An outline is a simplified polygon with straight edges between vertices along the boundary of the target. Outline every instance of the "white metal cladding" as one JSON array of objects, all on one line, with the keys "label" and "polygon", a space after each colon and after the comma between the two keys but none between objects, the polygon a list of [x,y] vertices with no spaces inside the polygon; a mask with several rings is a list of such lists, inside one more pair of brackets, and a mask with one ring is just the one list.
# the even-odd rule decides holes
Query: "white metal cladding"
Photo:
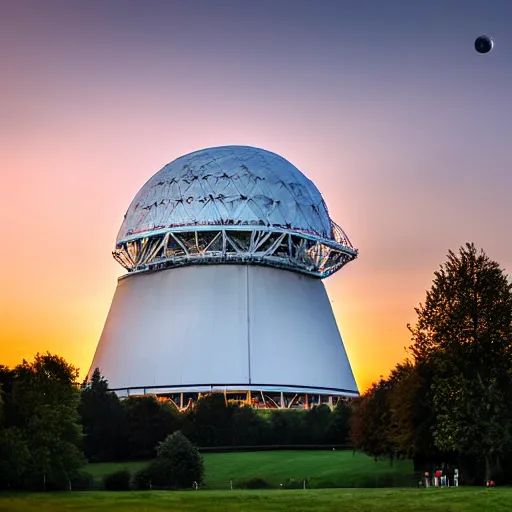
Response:
[{"label": "white metal cladding", "polygon": [[330,219],[326,206],[316,186],[288,161],[273,153],[256,148],[241,146],[225,146],[198,151],[181,157],[167,165],[150,179],[137,194],[128,210],[118,235],[114,258],[130,272],[143,271],[216,261],[263,264],[295,270],[319,277],[328,276],[356,257],[357,253],[343,230]]},{"label": "white metal cladding", "polygon": [[261,266],[233,265],[214,265],[181,268],[136,274],[119,280],[112,304],[90,371],[98,367],[108,380],[110,389],[154,389],[200,391],[206,389],[254,389],[325,393],[335,395],[353,395],[358,393],[351,367],[322,281],[302,274]]}]

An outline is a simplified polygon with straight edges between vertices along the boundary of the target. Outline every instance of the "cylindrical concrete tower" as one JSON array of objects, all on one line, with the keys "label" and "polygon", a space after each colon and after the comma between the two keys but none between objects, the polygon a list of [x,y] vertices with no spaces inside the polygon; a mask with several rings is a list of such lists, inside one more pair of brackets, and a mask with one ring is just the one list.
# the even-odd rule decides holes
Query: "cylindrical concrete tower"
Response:
[{"label": "cylindrical concrete tower", "polygon": [[180,404],[194,394],[216,391],[247,396],[248,400],[261,406],[294,406],[300,403],[319,403],[325,397],[358,395],[357,387],[322,280],[356,257],[357,253],[341,228],[331,220],[321,194],[312,182],[290,163],[276,154],[250,147],[228,146],[201,150],[179,158],[164,167],[143,186],[129,207],[118,235],[114,257],[128,272],[119,279],[112,305],[89,372],[98,367],[112,389],[121,395],[148,393],[181,398]]}]

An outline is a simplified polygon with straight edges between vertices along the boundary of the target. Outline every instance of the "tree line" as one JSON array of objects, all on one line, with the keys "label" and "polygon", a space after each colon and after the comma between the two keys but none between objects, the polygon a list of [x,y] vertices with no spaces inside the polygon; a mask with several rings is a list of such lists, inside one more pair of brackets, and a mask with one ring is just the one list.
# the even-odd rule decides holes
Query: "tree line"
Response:
[{"label": "tree line", "polygon": [[81,469],[88,462],[100,462],[150,459],[156,457],[159,445],[171,435],[179,432],[195,445],[203,448],[275,445],[340,445],[348,442],[351,405],[347,402],[340,402],[332,411],[326,404],[306,411],[291,410],[263,411],[226,402],[224,395],[215,393],[200,399],[193,408],[181,414],[172,403],[159,401],[153,395],[119,399],[116,394],[108,390],[108,383],[97,368],[89,381],[77,387],[78,370],[59,356],[39,353],[31,363],[25,361],[13,369],[0,365],[0,488],[60,489],[73,487],[82,477]]},{"label": "tree line", "polygon": [[201,398],[192,409],[180,413],[172,403],[158,401],[152,395],[120,399],[113,393],[108,391],[108,383],[96,369],[90,381],[82,391],[79,411],[85,435],[83,445],[86,457],[92,461],[134,460],[154,457],[156,445],[170,434],[179,430],[193,443],[201,448],[224,447],[253,447],[265,445],[337,445],[349,442],[349,420],[351,408],[349,402],[340,402],[333,411],[326,405],[315,407],[307,411],[289,410],[259,411],[251,407],[227,403],[223,394],[214,393]]}]

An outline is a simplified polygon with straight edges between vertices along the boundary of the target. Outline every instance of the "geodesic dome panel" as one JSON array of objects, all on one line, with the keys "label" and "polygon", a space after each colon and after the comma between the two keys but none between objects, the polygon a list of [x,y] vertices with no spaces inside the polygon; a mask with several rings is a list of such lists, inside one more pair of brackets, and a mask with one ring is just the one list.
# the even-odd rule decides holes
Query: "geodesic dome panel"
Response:
[{"label": "geodesic dome panel", "polygon": [[317,187],[287,160],[273,153],[257,148],[242,146],[226,146],[197,151],[174,160],[153,176],[141,189],[129,207],[117,238],[117,242],[137,235],[146,236],[152,231],[185,226],[218,225],[256,225],[288,229],[312,234],[324,238],[333,239],[333,229],[327,208]]}]

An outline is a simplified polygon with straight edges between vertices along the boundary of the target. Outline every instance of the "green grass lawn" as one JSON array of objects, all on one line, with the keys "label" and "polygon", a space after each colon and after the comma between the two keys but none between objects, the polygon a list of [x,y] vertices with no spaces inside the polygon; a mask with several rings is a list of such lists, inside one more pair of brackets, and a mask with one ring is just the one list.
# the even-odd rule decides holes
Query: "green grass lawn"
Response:
[{"label": "green grass lawn", "polygon": [[[203,455],[205,463],[206,479],[205,487],[218,490],[229,489],[231,479],[234,483],[254,477],[261,477],[276,487],[290,478],[301,479],[307,478],[311,488],[342,487],[410,487],[417,484],[410,461],[395,461],[392,467],[388,461],[375,461],[371,458],[359,452],[337,450],[299,451],[269,451],[255,452],[209,453]],[[126,467],[133,473],[144,466],[148,462],[131,462],[127,463],[103,463],[89,464],[86,469],[100,482],[104,475]]]},{"label": "green grass lawn", "polygon": [[187,491],[183,492],[161,491],[125,492],[74,492],[27,494],[0,494],[0,512],[89,512],[93,511],[116,512],[154,512],[161,511],[184,512],[360,512],[474,512],[507,512],[512,509],[512,488],[459,488],[427,489],[344,489],[269,491]]}]

